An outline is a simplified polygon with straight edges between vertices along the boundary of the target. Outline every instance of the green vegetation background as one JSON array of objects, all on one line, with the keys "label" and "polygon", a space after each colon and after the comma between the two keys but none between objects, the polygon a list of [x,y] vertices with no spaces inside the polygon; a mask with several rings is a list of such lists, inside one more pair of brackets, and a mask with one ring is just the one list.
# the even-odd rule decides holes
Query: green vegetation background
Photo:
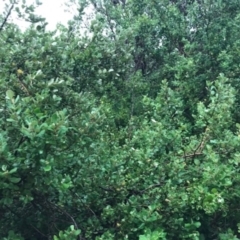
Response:
[{"label": "green vegetation background", "polygon": [[[7,240],[27,239],[31,240],[50,239],[58,240],[85,239],[107,240],[116,239],[144,240],[173,239],[214,239],[227,240],[240,239],[240,174],[240,5],[238,0],[112,0],[80,0],[73,5],[79,12],[67,26],[58,25],[56,31],[46,31],[46,20],[34,14],[35,6],[27,6],[24,0],[18,1],[6,1],[6,9],[0,17],[0,221],[0,238]],[[8,19],[14,11],[21,18],[32,23],[26,31],[22,31]],[[84,11],[91,3],[95,13],[87,29],[87,35],[82,32]]]}]

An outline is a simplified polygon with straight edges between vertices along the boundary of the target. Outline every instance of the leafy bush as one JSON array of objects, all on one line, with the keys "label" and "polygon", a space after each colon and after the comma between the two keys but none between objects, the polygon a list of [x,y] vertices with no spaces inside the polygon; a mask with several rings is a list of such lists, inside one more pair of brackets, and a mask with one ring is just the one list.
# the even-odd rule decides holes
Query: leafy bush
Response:
[{"label": "leafy bush", "polygon": [[[240,219],[239,205],[240,189],[239,165],[240,161],[239,82],[239,4],[237,0],[205,1],[173,1],[167,0],[156,2],[147,0],[111,1],[80,1],[74,5],[78,10],[78,15],[66,26],[58,25],[55,32],[46,31],[46,20],[34,15],[34,6],[28,6],[23,2],[22,7],[10,0],[0,18],[0,91],[1,95],[0,104],[0,213],[0,238],[5,239],[133,239],[238,239]],[[17,25],[9,21],[9,17],[14,11],[32,23],[26,31],[20,30]],[[81,29],[85,23],[84,11],[91,4],[94,14],[85,35]]]}]

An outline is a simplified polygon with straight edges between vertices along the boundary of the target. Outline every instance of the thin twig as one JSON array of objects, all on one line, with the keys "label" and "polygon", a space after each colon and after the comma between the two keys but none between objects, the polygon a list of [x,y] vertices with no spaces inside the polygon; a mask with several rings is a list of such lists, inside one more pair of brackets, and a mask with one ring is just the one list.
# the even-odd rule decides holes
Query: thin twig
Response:
[{"label": "thin twig", "polygon": [[[73,223],[76,230],[80,229],[79,228],[74,218],[65,210],[53,203],[48,201],[48,202],[56,208],[61,212],[63,213],[70,218]],[[80,235],[79,238],[79,240],[81,240],[82,239]]]},{"label": "thin twig", "polygon": [[34,230],[35,228],[35,232],[36,231],[41,235],[46,238],[47,238],[49,237],[38,230],[38,229],[31,224],[30,225]]},{"label": "thin twig", "polygon": [[184,151],[184,155],[182,157],[186,159],[187,158],[193,158],[198,155],[202,155],[203,154],[202,152],[204,148],[209,137],[209,131],[207,127],[202,137],[201,141],[193,152],[194,153],[187,153],[187,155]]},{"label": "thin twig", "polygon": [[0,27],[0,31],[2,31],[3,28],[5,24],[6,24],[8,19],[11,14],[11,12],[15,4],[15,1],[10,8],[5,18],[4,19],[4,20]]},{"label": "thin twig", "polygon": [[203,153],[194,153],[192,154],[188,154],[183,156],[185,159],[190,158],[192,158],[196,156],[203,155]]},{"label": "thin twig", "polygon": [[162,183],[159,183],[151,185],[145,189],[140,192],[143,193],[151,189],[162,186],[164,184]]}]

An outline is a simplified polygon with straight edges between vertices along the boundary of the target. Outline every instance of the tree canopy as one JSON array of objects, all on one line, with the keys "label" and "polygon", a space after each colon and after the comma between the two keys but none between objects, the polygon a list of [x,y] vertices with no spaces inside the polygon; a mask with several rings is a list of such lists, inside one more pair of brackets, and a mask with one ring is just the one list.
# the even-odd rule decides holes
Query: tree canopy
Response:
[{"label": "tree canopy", "polygon": [[[66,26],[59,24],[54,31],[46,31],[47,21],[34,13],[38,3],[30,6],[24,1],[9,0],[0,16],[0,164],[0,238],[7,240],[29,239],[34,240],[46,239],[63,240],[87,239],[106,240],[116,239],[145,240],[172,239],[208,239],[233,240],[240,239],[240,174],[240,44],[240,6],[238,0],[91,0],[69,1],[78,12]],[[14,12],[23,20],[32,23],[24,32],[10,18]],[[87,10],[90,6],[93,10],[91,19],[87,21]]]}]

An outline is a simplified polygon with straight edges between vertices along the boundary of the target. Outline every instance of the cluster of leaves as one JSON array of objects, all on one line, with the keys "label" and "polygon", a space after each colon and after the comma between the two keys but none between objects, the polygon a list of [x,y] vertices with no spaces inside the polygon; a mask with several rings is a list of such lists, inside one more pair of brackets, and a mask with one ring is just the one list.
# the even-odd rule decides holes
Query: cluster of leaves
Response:
[{"label": "cluster of leaves", "polygon": [[[79,14],[66,26],[59,25],[55,31],[46,31],[46,22],[40,17],[34,15],[34,6],[28,7],[23,0],[22,8],[17,7],[15,1],[11,1],[0,18],[0,39],[1,43],[0,52],[0,180],[0,237],[7,240],[30,239],[140,239],[239,239],[240,213],[238,202],[240,195],[240,123],[239,118],[240,102],[239,81],[240,7],[237,0],[200,0],[196,1],[178,0],[130,0],[126,1],[106,0],[79,0]],[[15,11],[26,20],[30,13],[32,25],[25,31],[21,31],[17,25],[9,22],[9,16]],[[84,20],[84,9],[91,7],[94,14],[86,35],[81,30]]]}]

